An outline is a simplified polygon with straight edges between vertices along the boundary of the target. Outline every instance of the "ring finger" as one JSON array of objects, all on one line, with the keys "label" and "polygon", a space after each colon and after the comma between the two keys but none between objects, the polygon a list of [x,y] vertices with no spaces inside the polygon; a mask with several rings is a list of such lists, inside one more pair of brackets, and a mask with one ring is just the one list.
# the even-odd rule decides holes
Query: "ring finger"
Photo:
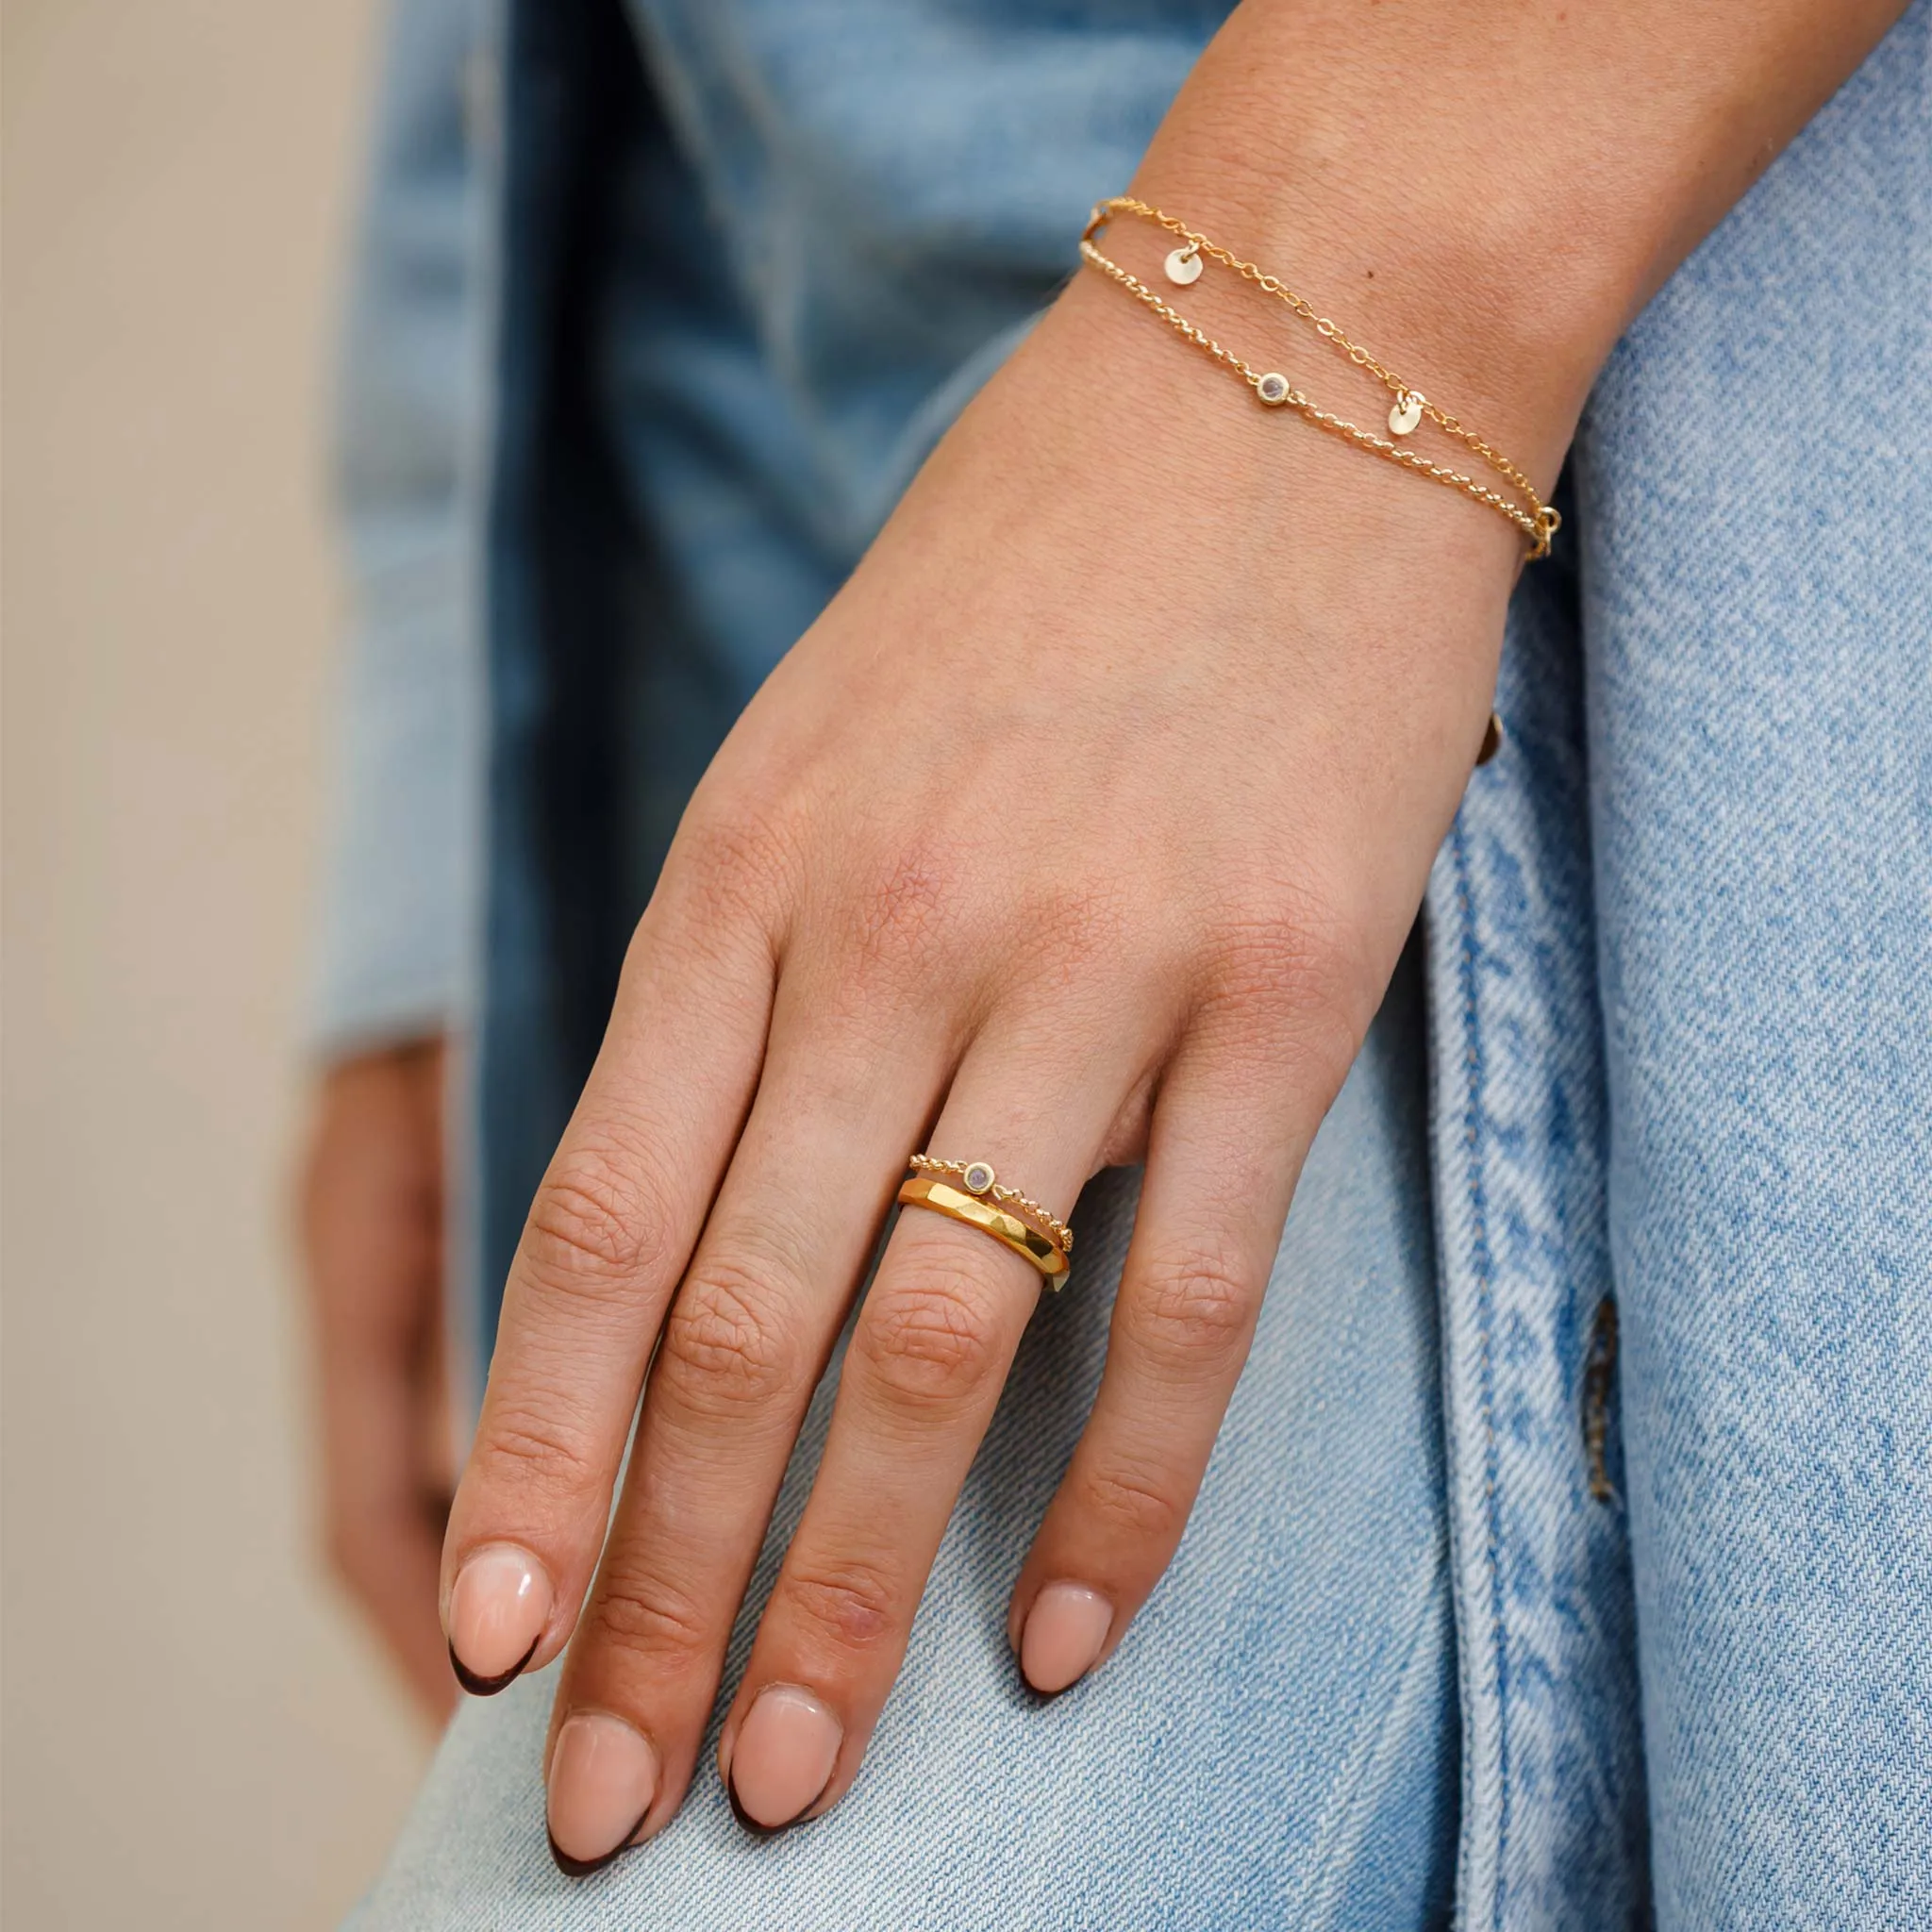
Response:
[{"label": "ring finger", "polygon": [[[979,1228],[911,1208],[902,1212],[853,1335],[818,1478],[778,1578],[721,1740],[720,1761],[737,1808],[754,1825],[773,1829],[828,1807],[852,1781],[899,1666],[930,1565],[1043,1281],[1036,1267]],[[940,1157],[990,1161],[1006,1180],[1062,1215],[1094,1169],[1139,1068],[1122,1068],[1119,1033],[1090,1051],[1070,1051],[1061,1032],[983,1034],[966,1056],[931,1141]]]}]

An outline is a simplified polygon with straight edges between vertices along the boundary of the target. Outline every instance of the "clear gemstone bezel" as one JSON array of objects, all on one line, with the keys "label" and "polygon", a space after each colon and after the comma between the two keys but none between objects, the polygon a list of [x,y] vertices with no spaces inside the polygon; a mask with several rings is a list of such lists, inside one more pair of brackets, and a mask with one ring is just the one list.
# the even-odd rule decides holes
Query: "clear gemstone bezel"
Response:
[{"label": "clear gemstone bezel", "polygon": [[994,1172],[990,1164],[980,1161],[968,1163],[960,1176],[967,1191],[976,1195],[983,1195],[991,1191],[994,1184]]}]

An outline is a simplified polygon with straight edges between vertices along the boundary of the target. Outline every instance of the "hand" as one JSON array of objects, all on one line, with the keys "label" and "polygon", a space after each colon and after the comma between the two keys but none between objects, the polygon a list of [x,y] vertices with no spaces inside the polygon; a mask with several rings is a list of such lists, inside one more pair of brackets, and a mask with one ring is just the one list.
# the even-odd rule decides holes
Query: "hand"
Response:
[{"label": "hand", "polygon": [[425,1711],[439,1723],[448,1715],[456,1690],[437,1613],[438,1564],[453,1473],[441,1341],[443,1047],[433,1042],[357,1057],[325,1077],[303,1180],[303,1242],[318,1332],[327,1547],[333,1566],[373,1621]]},{"label": "hand", "polygon": [[[604,1049],[535,1205],[511,1274],[485,1407],[445,1547],[443,1611],[455,1652],[478,1677],[501,1680],[570,1646],[545,1757],[554,1845],[577,1871],[661,1828],[684,1793],[781,1470],[911,1149],[982,1159],[1061,1215],[1099,1165],[1145,1157],[1146,1174],[1096,1407],[1013,1591],[1009,1628],[1029,1680],[1051,1692],[1105,1661],[1174,1551],[1244,1351],[1302,1157],[1376,1008],[1481,738],[1519,538],[1494,514],[1262,409],[1116,291],[1083,275],[959,422],[844,591],[766,685],[701,785],[635,940]],[[1364,9],[1344,0],[1245,0],[1190,78],[1133,188],[1273,262],[1549,487],[1595,371],[1635,308],[1875,39],[1899,0],[1822,9],[1805,0],[1553,11],[1503,5]],[[722,1731],[720,1763],[742,1814],[763,1827],[824,1811],[850,1786],[893,1677],[927,1569],[1040,1281],[984,1234],[916,1209],[901,1215],[854,1332],[822,1465]],[[1229,341],[1284,341],[1284,367],[1361,409],[1322,345],[1202,281],[1189,311]],[[650,1363],[626,1485],[605,1541],[610,1491]],[[1167,243],[1121,237],[1117,253],[1152,277]]]},{"label": "hand", "polygon": [[[760,692],[705,778],[634,941],[605,1047],[536,1202],[512,1272],[478,1437],[452,1514],[443,1600],[454,1653],[477,1678],[502,1679],[571,1645],[548,1749],[551,1833],[566,1869],[580,1870],[668,1820],[685,1790],[780,1474],[912,1149],[982,1159],[1061,1215],[1103,1164],[1148,1163],[1097,1406],[1013,1592],[1009,1631],[1030,1681],[1054,1692],[1106,1659],[1174,1552],[1248,1342],[1300,1161],[1374,1015],[1483,735],[1504,609],[1522,543],[1500,517],[1273,416],[1109,288],[1073,289],[940,450],[853,580]],[[1041,1284],[1027,1264],[977,1231],[912,1209],[901,1214],[847,1354],[827,1450],[723,1733],[720,1760],[742,1813],[766,1827],[825,1809],[851,1783],[899,1664],[925,1574]],[[626,1484],[592,1589],[613,1482],[653,1345],[658,1347]]]}]

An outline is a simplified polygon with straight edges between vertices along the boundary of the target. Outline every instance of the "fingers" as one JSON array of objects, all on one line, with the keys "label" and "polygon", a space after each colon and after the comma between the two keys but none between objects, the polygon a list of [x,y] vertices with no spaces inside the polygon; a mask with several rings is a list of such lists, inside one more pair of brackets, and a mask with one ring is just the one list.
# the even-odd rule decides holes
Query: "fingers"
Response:
[{"label": "fingers", "polygon": [[774,1026],[773,1059],[706,1232],[674,1303],[654,1364],[625,1484],[598,1575],[558,1688],[548,1777],[551,1844],[566,1872],[585,1871],[668,1822],[688,1785],[732,1630],[796,1435],[892,1198],[908,1149],[919,1140],[949,1069],[948,1042],[914,1029],[889,1042],[785,1015]]},{"label": "fingers", "polygon": [[705,868],[675,858],[635,938],[609,1030],[592,1074],[534,1203],[508,1280],[486,1397],[468,1467],[457,1496],[443,1558],[445,1628],[452,1660],[466,1689],[486,1694],[556,1654],[566,1641],[605,1532],[610,1495],[650,1350],[750,1104],[763,1053],[773,982],[771,941],[756,920],[705,902]]},{"label": "fingers", "polygon": [[441,1292],[440,1055],[428,1048],[369,1055],[337,1069],[328,1079],[307,1177],[304,1221],[307,1260],[316,1308],[328,1549],[333,1566],[371,1617],[424,1707],[438,1721],[446,1715],[455,1691],[436,1612],[438,1562],[447,1494],[447,1473],[432,1436],[441,1394],[438,1376]]},{"label": "fingers", "polygon": [[1211,1055],[1184,1050],[1169,1072],[1156,1110],[1140,1208],[1112,1316],[1106,1370],[1089,1423],[1014,1589],[1008,1629],[1028,1685],[1044,1695],[1061,1692],[1107,1658],[1174,1554],[1248,1350],[1300,1165],[1333,1087],[1302,1069],[1213,1066]]},{"label": "fingers", "polygon": [[[911,1207],[902,1210],[846,1354],[830,1434],[808,1506],[788,1553],[721,1740],[721,1765],[739,1812],[758,1828],[774,1828],[828,1807],[851,1782],[902,1658],[916,1607],[947,1521],[1043,1280],[1028,1262],[982,1231]],[[1084,1053],[1046,1033],[980,1037],[961,1068],[929,1144],[942,1158],[990,1160],[1006,1180],[1063,1215],[1091,1171],[1122,1097],[1119,1051]]]}]

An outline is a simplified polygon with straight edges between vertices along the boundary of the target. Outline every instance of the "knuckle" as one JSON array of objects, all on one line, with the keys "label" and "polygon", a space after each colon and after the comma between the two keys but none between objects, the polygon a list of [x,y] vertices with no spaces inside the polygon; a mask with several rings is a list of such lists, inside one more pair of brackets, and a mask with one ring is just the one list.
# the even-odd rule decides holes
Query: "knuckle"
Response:
[{"label": "knuckle", "polygon": [[681,827],[666,868],[667,881],[698,915],[701,928],[723,919],[742,918],[763,928],[788,898],[798,869],[800,837],[791,813],[780,805],[740,796],[729,808],[694,809]]},{"label": "knuckle", "polygon": [[1239,1058],[1254,1076],[1275,1077],[1284,1067],[1329,1099],[1338,1091],[1364,1037],[1380,993],[1381,980],[1339,924],[1305,901],[1284,909],[1279,904],[1247,910],[1223,924],[1209,952],[1205,982],[1199,985],[1193,1028]]},{"label": "knuckle", "polygon": [[1117,976],[1123,963],[1132,960],[1164,913],[1162,906],[1136,895],[1134,880],[1098,876],[1073,879],[1053,875],[1027,893],[1023,927],[1025,936],[1017,948],[1028,974],[1061,990],[1090,982],[1098,968],[1108,977]]},{"label": "knuckle", "polygon": [[537,1408],[526,1404],[498,1401],[487,1406],[472,1456],[472,1467],[464,1482],[476,1481],[483,1494],[495,1497],[542,1495],[572,1497],[595,1492],[603,1477],[589,1440],[560,1409]]},{"label": "knuckle", "polygon": [[648,1163],[623,1159],[601,1148],[586,1146],[560,1156],[539,1188],[525,1232],[525,1256],[533,1278],[548,1292],[602,1299],[660,1271],[666,1257],[669,1217],[641,1175]]},{"label": "knuckle", "polygon": [[936,841],[923,839],[891,853],[872,867],[860,888],[852,915],[852,940],[862,969],[891,977],[924,978],[947,954],[958,917],[956,860]]},{"label": "knuckle", "polygon": [[691,1661],[704,1655],[716,1644],[716,1630],[695,1601],[662,1575],[639,1570],[619,1570],[606,1577],[593,1613],[592,1641],[632,1657]]},{"label": "knuckle", "polygon": [[1217,1001],[1265,1009],[1288,1008],[1301,1014],[1351,1011],[1362,969],[1341,923],[1313,894],[1271,894],[1232,908],[1222,920],[1211,956],[1209,996]]},{"label": "knuckle", "polygon": [[1136,1292],[1121,1297],[1118,1317],[1136,1349],[1163,1373],[1223,1367],[1229,1357],[1244,1350],[1259,1297],[1236,1255],[1208,1241],[1158,1251],[1142,1265]]},{"label": "knuckle", "polygon": [[804,1565],[787,1574],[783,1587],[787,1605],[805,1626],[836,1650],[863,1652],[889,1641],[897,1626],[900,1594],[896,1580],[883,1568],[858,1558]]},{"label": "knuckle", "polygon": [[800,1378],[800,1351],[791,1326],[783,1318],[783,1300],[751,1271],[721,1257],[707,1261],[688,1278],[675,1302],[666,1327],[659,1371],[681,1404],[700,1411],[728,1413],[771,1403],[792,1391]]},{"label": "knuckle", "polygon": [[1170,1485],[1150,1474],[1118,1462],[1088,1474],[1078,1491],[1081,1509],[1102,1528],[1106,1541],[1165,1544],[1177,1541],[1186,1518],[1186,1505]]},{"label": "knuckle", "polygon": [[998,1319],[988,1298],[967,1286],[956,1270],[925,1262],[913,1264],[870,1298],[854,1342],[873,1381],[891,1401],[908,1406],[953,1407],[974,1400],[998,1374],[1002,1351]]}]

